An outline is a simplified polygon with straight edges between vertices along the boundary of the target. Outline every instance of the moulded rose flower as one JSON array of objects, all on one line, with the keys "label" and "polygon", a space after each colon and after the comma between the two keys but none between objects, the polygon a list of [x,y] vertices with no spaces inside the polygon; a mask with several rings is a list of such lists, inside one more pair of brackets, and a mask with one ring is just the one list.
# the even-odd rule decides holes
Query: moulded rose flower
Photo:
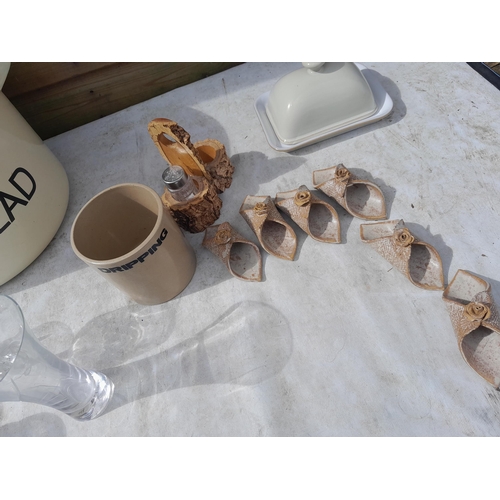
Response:
[{"label": "moulded rose flower", "polygon": [[227,229],[220,229],[216,234],[214,238],[215,243],[218,245],[222,245],[227,243],[230,241],[231,235],[230,231]]},{"label": "moulded rose flower", "polygon": [[406,247],[410,245],[414,242],[414,238],[413,236],[407,228],[403,228],[403,229],[396,231],[394,235],[395,242],[400,246]]},{"label": "moulded rose flower", "polygon": [[465,315],[472,321],[481,320],[485,320],[489,318],[491,314],[489,307],[484,304],[477,302],[470,302],[465,308]]},{"label": "moulded rose flower", "polygon": [[267,214],[268,210],[268,208],[266,204],[262,202],[257,202],[259,203],[256,203],[253,209],[255,213],[259,215],[263,215]]},{"label": "moulded rose flower", "polygon": [[335,175],[336,179],[341,181],[346,182],[349,180],[351,174],[350,173],[348,169],[344,167],[338,167],[335,172]]},{"label": "moulded rose flower", "polygon": [[310,203],[311,199],[311,193],[308,191],[299,191],[295,194],[294,201],[297,206],[304,206]]}]

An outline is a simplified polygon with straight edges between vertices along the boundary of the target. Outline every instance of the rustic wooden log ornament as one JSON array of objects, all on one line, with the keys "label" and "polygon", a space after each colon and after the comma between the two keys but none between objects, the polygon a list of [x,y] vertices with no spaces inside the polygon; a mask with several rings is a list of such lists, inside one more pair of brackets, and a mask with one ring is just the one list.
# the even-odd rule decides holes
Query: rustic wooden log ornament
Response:
[{"label": "rustic wooden log ornament", "polygon": [[162,118],[158,118],[151,121],[148,125],[148,132],[163,158],[171,165],[177,165],[183,168],[186,173],[191,176],[195,182],[202,185],[199,195],[195,199],[184,202],[176,201],[166,188],[161,200],[169,210],[179,226],[187,231],[194,233],[202,232],[210,226],[219,218],[222,202],[218,195],[231,185],[234,168],[227,155],[223,144],[214,139],[206,139],[192,144],[189,134],[174,121]]}]

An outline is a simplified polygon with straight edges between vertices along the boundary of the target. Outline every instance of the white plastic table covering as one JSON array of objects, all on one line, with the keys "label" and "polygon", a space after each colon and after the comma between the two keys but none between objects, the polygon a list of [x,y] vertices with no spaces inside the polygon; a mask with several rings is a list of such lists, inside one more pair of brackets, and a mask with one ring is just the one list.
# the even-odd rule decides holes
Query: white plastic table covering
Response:
[{"label": "white plastic table covering", "polygon": [[376,73],[394,101],[394,112],[382,121],[288,154],[275,152],[266,141],[253,107],[255,100],[281,77],[301,64],[253,63],[239,66],[142,103],[46,141],[66,169],[70,183],[70,203],[64,222],[50,246],[31,266],[0,289],[19,302],[35,335],[58,356],[83,367],[103,371],[114,379],[117,388],[111,411],[94,421],[81,423],[48,408],[27,403],[0,403],[0,436],[496,436],[500,435],[500,394],[464,363],[440,293],[418,289],[359,239],[359,223],[335,203],[341,220],[343,244],[329,245],[312,240],[296,227],[299,243],[295,262],[283,261],[263,253],[264,282],[248,283],[232,278],[221,263],[200,245],[204,234],[186,235],[197,253],[198,267],[192,282],[180,296],[165,304],[150,307],[135,304],[77,259],[70,248],[69,235],[73,218],[86,201],[105,188],[121,182],[141,182],[162,193],[161,174],[165,165],[146,130],[152,118],[163,117],[176,121],[190,133],[193,142],[212,137],[223,143],[236,169],[232,186],[222,195],[223,207],[219,222],[228,221],[248,239],[257,240],[237,211],[247,194],[272,195],[305,184],[312,189],[312,171],[343,163],[356,174],[365,174],[384,190],[390,218],[403,218],[414,235],[434,245],[442,256],[446,283],[459,268],[475,272],[492,283],[494,299],[500,304],[499,226],[500,92],[465,64],[362,63]]}]

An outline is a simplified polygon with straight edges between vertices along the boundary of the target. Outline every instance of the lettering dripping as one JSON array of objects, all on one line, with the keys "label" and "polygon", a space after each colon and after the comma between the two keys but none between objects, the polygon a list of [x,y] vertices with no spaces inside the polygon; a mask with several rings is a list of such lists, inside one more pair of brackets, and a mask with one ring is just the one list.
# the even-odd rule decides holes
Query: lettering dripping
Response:
[{"label": "lettering dripping", "polygon": [[168,233],[167,229],[164,227],[159,237],[156,241],[149,249],[135,259],[123,265],[118,267],[106,268],[98,268],[100,272],[107,273],[113,273],[126,271],[132,269],[135,265],[144,263],[145,259],[150,255],[153,255],[162,244]]}]

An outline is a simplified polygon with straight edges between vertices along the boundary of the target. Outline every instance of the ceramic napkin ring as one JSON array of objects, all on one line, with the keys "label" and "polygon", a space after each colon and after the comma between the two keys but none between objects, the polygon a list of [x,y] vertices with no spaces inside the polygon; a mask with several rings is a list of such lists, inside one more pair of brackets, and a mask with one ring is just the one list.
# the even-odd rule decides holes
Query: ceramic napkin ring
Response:
[{"label": "ceramic napkin ring", "polygon": [[285,213],[304,231],[314,239],[321,242],[334,243],[340,243],[341,239],[340,228],[340,223],[337,212],[332,206],[316,197],[305,185],[301,185],[298,189],[277,193],[275,199],[275,204],[277,208]]},{"label": "ceramic napkin ring", "polygon": [[337,201],[349,214],[357,218],[368,220],[378,220],[386,218],[386,210],[385,199],[383,194],[379,187],[370,181],[358,179],[342,164],[313,172],[313,184],[315,188],[320,190]]},{"label": "ceramic napkin ring", "polygon": [[500,387],[500,316],[490,293],[490,284],[484,280],[464,270],[458,270],[452,281],[443,293],[443,299],[446,305],[458,343],[460,351],[465,361],[481,376],[496,388]]},{"label": "ceramic napkin ring", "polygon": [[417,239],[410,232],[401,219],[360,225],[360,232],[361,240],[372,247],[398,270],[407,277],[412,284],[421,288],[429,290],[443,290],[444,282],[442,262],[439,254],[433,246]]},{"label": "ceramic napkin ring", "polygon": [[256,235],[260,243],[266,252],[279,258],[287,260],[293,260],[295,255],[297,244],[297,238],[295,233],[291,226],[286,222],[278,211],[270,196],[258,196],[248,195],[245,199],[240,209],[240,213]]},{"label": "ceramic napkin ring", "polygon": [[241,236],[227,221],[221,224],[212,226],[206,229],[202,245],[209,250],[221,260],[226,266],[232,276],[245,281],[261,281],[262,277],[262,259],[258,246]]}]

